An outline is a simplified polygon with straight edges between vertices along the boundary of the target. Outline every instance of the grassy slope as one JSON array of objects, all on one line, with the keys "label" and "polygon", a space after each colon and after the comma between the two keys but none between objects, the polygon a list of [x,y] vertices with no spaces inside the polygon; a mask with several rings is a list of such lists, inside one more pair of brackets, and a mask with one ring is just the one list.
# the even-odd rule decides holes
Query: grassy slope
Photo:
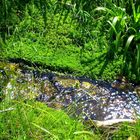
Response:
[{"label": "grassy slope", "polygon": [[[48,108],[43,104],[38,102],[30,101],[26,102],[19,100],[21,101],[4,101],[0,103],[1,104],[0,111],[5,110],[5,111],[1,112],[0,119],[1,120],[0,125],[1,130],[0,133],[0,139],[16,139],[21,140],[19,139],[29,140],[34,139],[32,140],[45,139],[60,140],[64,139],[75,140],[89,140],[93,138],[97,139],[101,138],[90,131],[87,131],[85,127],[79,122],[70,118],[62,111],[57,111],[53,109]],[[10,107],[15,109],[14,110],[6,111],[5,109],[10,108]],[[79,135],[74,133],[79,132]]]},{"label": "grassy slope", "polygon": [[51,66],[53,70],[56,70],[68,72],[78,75],[90,76],[92,78],[97,79],[101,78],[107,80],[112,80],[119,72],[120,74],[120,69],[121,61],[117,60],[110,63],[106,63],[105,59],[105,55],[107,51],[107,47],[105,37],[100,35],[99,31],[93,28],[93,39],[86,38],[88,39],[84,44],[84,46],[79,46],[78,41],[86,37],[78,30],[78,25],[76,21],[72,19],[70,14],[67,19],[63,20],[64,16],[57,14],[54,15],[49,13],[48,15],[47,26],[45,30],[44,26],[44,22],[38,10],[34,8],[34,10],[30,16],[27,11],[26,15],[23,21],[19,24],[15,30],[14,34],[7,40],[7,44],[2,49],[2,58],[22,58],[29,61],[44,64],[47,66]]},{"label": "grassy slope", "polygon": [[[108,127],[103,129],[96,129],[90,128],[90,129],[85,126],[79,121],[68,117],[63,111],[51,109],[51,108],[46,107],[46,105],[42,103],[36,102],[32,100],[28,101],[19,99],[17,100],[10,100],[7,98],[9,100],[3,100],[0,104],[0,135],[0,139],[21,140],[36,140],[40,139],[47,140],[88,140],[101,140],[106,139],[106,140],[110,139],[115,140],[128,140],[128,138],[132,140],[139,140],[140,134],[140,121],[139,121],[135,124],[131,124],[125,123],[121,125],[117,126]],[[12,108],[14,110],[6,110]]]}]

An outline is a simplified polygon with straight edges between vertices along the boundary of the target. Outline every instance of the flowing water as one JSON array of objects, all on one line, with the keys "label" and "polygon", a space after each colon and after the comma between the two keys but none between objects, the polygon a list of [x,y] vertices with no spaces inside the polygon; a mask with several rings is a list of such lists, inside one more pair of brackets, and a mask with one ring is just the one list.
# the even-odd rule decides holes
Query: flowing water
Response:
[{"label": "flowing water", "polygon": [[10,63],[6,63],[0,62],[0,84],[1,100],[8,96],[12,99],[16,99],[21,96],[24,99],[34,99],[45,103],[50,107],[57,109],[62,109],[66,111],[70,116],[77,117],[84,120],[103,121],[101,122],[118,120],[122,121],[129,120],[134,120],[138,118],[140,114],[140,101],[137,93],[133,91],[133,88],[129,88],[122,90],[112,87],[111,84],[103,81],[99,81],[82,78],[77,78],[62,74],[58,74],[41,70],[37,70],[29,68],[20,68],[18,64]]}]

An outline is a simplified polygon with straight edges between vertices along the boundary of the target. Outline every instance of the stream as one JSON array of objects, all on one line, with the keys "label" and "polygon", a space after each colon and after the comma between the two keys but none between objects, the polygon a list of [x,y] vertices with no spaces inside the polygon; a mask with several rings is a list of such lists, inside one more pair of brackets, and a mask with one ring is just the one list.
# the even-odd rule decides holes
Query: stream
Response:
[{"label": "stream", "polygon": [[115,123],[126,121],[132,122],[139,118],[140,112],[140,102],[138,94],[134,90],[133,85],[127,85],[126,88],[119,88],[113,85],[118,82],[117,80],[113,83],[108,83],[104,81],[100,80],[97,81],[86,78],[76,77],[67,74],[57,73],[40,69],[36,69],[22,64],[22,68],[19,63],[12,63],[0,62],[0,82],[1,102],[7,95],[12,99],[16,99],[20,97],[24,99],[34,99],[44,103],[48,106],[57,109],[61,109],[71,116],[81,119],[85,121],[91,120],[98,124],[99,126],[104,125],[111,125]]}]

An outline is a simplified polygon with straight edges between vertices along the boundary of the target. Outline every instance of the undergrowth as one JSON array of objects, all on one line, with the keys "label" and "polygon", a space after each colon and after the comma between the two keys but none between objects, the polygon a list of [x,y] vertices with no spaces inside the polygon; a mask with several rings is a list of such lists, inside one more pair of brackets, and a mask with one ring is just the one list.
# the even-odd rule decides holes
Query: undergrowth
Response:
[{"label": "undergrowth", "polygon": [[[140,38],[139,27],[140,15],[139,13],[140,9],[138,0],[118,1],[93,2],[89,1],[86,2],[82,1],[62,2],[53,1],[43,6],[43,1],[26,1],[13,0],[12,2],[3,0],[0,5],[1,9],[0,22],[0,59],[20,58],[32,62],[51,67],[52,70],[71,73],[80,76],[87,76],[94,79],[112,80],[116,78],[117,75],[124,74],[131,80],[139,80],[140,70],[140,46],[139,42]],[[99,131],[94,131],[91,129],[87,129],[80,121],[72,119],[62,111],[49,108],[44,104],[31,100],[22,100],[24,99],[12,100],[7,98],[0,102],[0,139],[28,140],[29,139],[43,139],[88,140],[92,139],[131,140],[139,140],[140,136],[140,122],[138,121],[134,124],[125,123],[117,127],[113,127]],[[67,11],[62,5],[71,10]],[[2,84],[6,85],[6,83],[1,82]],[[103,6],[101,7],[95,8],[98,6]],[[46,6],[48,11],[46,12]]]}]

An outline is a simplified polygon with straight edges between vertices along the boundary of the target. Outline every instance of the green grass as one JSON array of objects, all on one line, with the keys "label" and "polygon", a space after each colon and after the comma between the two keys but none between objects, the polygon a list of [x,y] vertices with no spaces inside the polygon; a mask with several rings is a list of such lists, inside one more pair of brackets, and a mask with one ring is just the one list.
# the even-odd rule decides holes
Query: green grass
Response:
[{"label": "green grass", "polygon": [[[68,117],[63,111],[55,110],[47,107],[45,104],[33,101],[25,101],[27,102],[20,100],[17,101],[13,100],[8,101],[3,101],[0,103],[1,105],[0,111],[1,109],[0,116],[0,121],[1,119],[0,126],[1,129],[0,134],[0,139],[21,140],[33,140],[44,139],[61,140],[89,140],[94,138],[99,140],[100,136],[93,133],[92,131],[86,130],[82,123],[78,122],[78,121]],[[13,110],[9,110],[7,111],[8,108],[13,108]]]},{"label": "green grass", "polygon": [[[53,70],[58,71],[72,73],[75,75],[80,76],[87,76],[94,79],[98,79],[101,78],[105,80],[111,80],[115,79],[116,75],[120,73],[121,66],[121,62],[119,59],[112,62],[112,63],[105,61],[106,50],[102,50],[101,52],[93,52],[86,50],[80,50],[83,48],[78,48],[77,46],[71,45],[66,45],[65,47],[59,48],[53,48],[49,47],[49,43],[48,45],[42,45],[37,42],[33,43],[29,43],[28,41],[24,42],[25,41],[17,41],[14,45],[14,46],[9,43],[7,47],[3,49],[3,58],[7,59],[12,58],[21,58],[29,61],[33,63],[36,63],[47,66]],[[83,51],[82,53],[80,52]]]},{"label": "green grass", "polygon": [[[111,3],[105,2],[108,6],[110,13],[112,9],[113,16],[104,12],[95,13],[93,9],[93,5],[89,6],[88,1],[84,7],[78,5],[76,9],[72,9],[74,13],[63,9],[63,13],[60,5],[56,12],[58,14],[53,14],[53,9],[58,8],[54,5],[48,9],[47,16],[32,3],[23,6],[17,10],[17,6],[15,2],[5,4],[1,6],[3,16],[0,17],[2,20],[1,25],[4,30],[3,35],[5,39],[5,45],[0,37],[0,59],[21,58],[29,61],[33,63],[37,63],[48,67],[55,71],[67,72],[80,76],[87,76],[94,79],[102,79],[111,81],[122,72],[122,66],[130,80],[139,80],[139,76],[135,76],[140,74],[140,62],[139,27],[140,19],[139,12],[139,8],[131,0],[130,4],[127,8],[127,2],[121,1],[119,5],[126,8],[126,13],[123,15],[122,9]],[[101,130],[93,131],[95,129],[89,129],[79,121],[71,118],[62,111],[49,108],[43,103],[36,102],[32,99],[28,100],[21,95],[21,97],[16,100],[12,100],[7,98],[0,102],[0,139],[16,140],[33,139],[39,140],[37,139],[83,140],[98,139],[127,140],[139,140],[140,136],[140,120],[135,124],[131,124],[125,123],[118,126],[112,126]],[[11,83],[15,84],[14,92],[18,95],[24,88],[30,86],[26,83],[25,85],[16,85],[15,79],[12,79]],[[5,87],[8,81],[0,82]],[[76,0],[77,5],[82,3]],[[105,6],[102,2],[98,5]],[[44,21],[47,17],[45,28]],[[34,94],[33,90],[28,92]],[[8,30],[12,31],[12,36],[11,34]],[[21,13],[21,17],[17,15]],[[106,57],[107,51],[108,53],[108,57]],[[86,10],[90,8],[93,10]],[[0,34],[3,33],[1,29]],[[129,57],[131,55],[135,57]]]},{"label": "green grass", "polygon": [[[53,70],[58,71],[71,73],[75,75],[82,76],[87,76],[94,79],[101,79],[108,80],[112,81],[121,71],[121,65],[122,61],[121,58],[118,58],[113,61],[109,60],[106,61],[106,55],[108,48],[107,41],[103,35],[101,37],[100,31],[96,29],[98,27],[93,27],[92,32],[93,38],[89,37],[85,38],[86,35],[80,33],[79,26],[76,20],[72,19],[72,15],[70,12],[68,16],[64,21],[65,16],[58,14],[54,14],[48,13],[47,28],[44,27],[44,21],[38,10],[34,8],[32,15],[27,12],[25,17],[16,28],[13,35],[6,41],[6,45],[2,44],[1,58],[5,59],[14,58],[21,58],[29,61],[33,63],[38,63],[47,66]],[[83,42],[83,44],[80,43]]]},{"label": "green grass", "polygon": [[[116,125],[109,126],[104,128],[97,128],[96,125],[92,126],[90,122],[82,124],[82,120],[79,120],[75,118],[70,117],[62,110],[57,110],[52,108],[46,107],[48,106],[44,103],[39,102],[35,101],[32,97],[33,96],[31,95],[36,93],[31,93],[31,91],[27,90],[28,93],[24,93],[26,96],[20,95],[20,91],[24,91],[25,92],[28,86],[29,85],[20,84],[22,85],[17,85],[14,81],[15,76],[13,74],[13,80],[10,82],[15,86],[11,89],[6,90],[8,88],[2,90],[3,93],[4,91],[5,98],[0,103],[0,139],[5,140],[39,140],[37,139],[50,140],[95,140],[128,140],[128,138],[131,138],[131,140],[139,140],[140,134],[140,120],[137,120],[137,122],[133,124],[128,123],[124,123]],[[13,90],[16,94],[17,99],[10,99],[8,95],[9,94],[13,92]],[[27,96],[26,94],[31,94],[30,98],[24,97]],[[30,85],[32,84],[31,82]]]}]

